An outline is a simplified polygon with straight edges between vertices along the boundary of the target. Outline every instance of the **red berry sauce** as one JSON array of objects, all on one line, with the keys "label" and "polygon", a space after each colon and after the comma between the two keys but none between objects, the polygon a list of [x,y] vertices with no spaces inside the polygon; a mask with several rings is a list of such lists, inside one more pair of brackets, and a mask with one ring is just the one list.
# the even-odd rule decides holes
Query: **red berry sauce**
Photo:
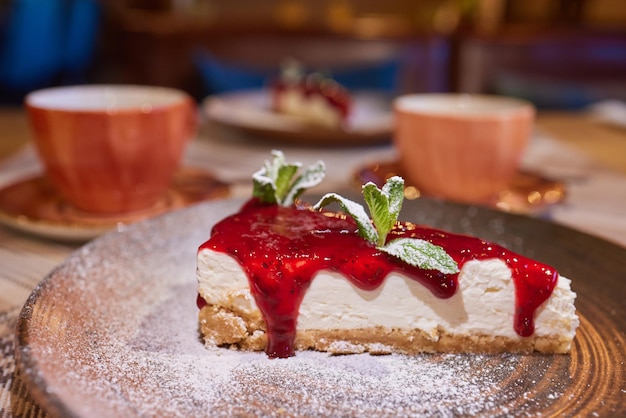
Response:
[{"label": "red berry sauce", "polygon": [[306,77],[296,84],[289,83],[279,80],[272,85],[272,107],[277,110],[280,97],[287,89],[299,89],[302,95],[308,98],[317,95],[325,98],[329,105],[337,109],[343,119],[347,118],[350,112],[351,106],[351,100],[349,92],[343,87],[335,81],[328,79],[320,79],[313,77]]},{"label": "red berry sauce", "polygon": [[[325,270],[340,272],[357,287],[366,290],[376,289],[390,272],[398,271],[421,283],[439,298],[449,298],[456,292],[459,274],[444,274],[437,271],[420,269],[376,249],[374,245],[359,236],[353,219],[340,213],[316,212],[307,208],[285,207],[263,204],[253,198],[236,214],[226,218],[214,226],[209,240],[200,247],[229,254],[237,259],[249,278],[251,292],[266,322],[268,339],[267,353],[270,358],[282,358],[294,355],[294,344],[299,306],[312,279],[318,271]],[[559,276],[553,268],[514,253],[498,245],[469,236],[459,235],[409,223],[398,223],[389,235],[388,240],[402,237],[421,238],[443,247],[461,268],[464,263],[473,259],[501,258],[511,270],[516,292],[516,307],[513,327],[521,337],[533,335],[535,310],[550,296]],[[200,297],[197,302],[200,309],[206,303]]]}]

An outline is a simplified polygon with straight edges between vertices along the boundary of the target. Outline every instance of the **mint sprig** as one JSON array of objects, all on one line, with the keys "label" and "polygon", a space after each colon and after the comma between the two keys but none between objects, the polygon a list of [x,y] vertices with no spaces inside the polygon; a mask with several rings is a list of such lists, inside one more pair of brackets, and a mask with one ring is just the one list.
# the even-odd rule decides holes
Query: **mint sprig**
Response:
[{"label": "mint sprig", "polygon": [[445,274],[453,274],[459,272],[458,265],[447,253],[442,247],[433,244],[425,240],[412,238],[399,238],[391,241],[382,247],[377,247],[381,250],[404,261],[408,264],[429,270],[437,270]]},{"label": "mint sprig", "polygon": [[365,201],[370,211],[374,225],[375,225],[379,235],[376,244],[381,247],[385,245],[387,234],[391,231],[397,220],[402,207],[402,203],[404,198],[404,181],[401,177],[395,176],[389,179],[385,184],[381,190],[373,183],[369,182],[363,186],[362,191]]},{"label": "mint sprig", "polygon": [[363,186],[362,191],[365,201],[372,216],[371,221],[362,205],[350,200],[335,193],[326,194],[318,203],[314,205],[314,209],[318,210],[336,201],[346,213],[353,217],[357,224],[359,235],[365,239],[375,244],[378,249],[400,259],[407,264],[421,268],[437,270],[445,274],[453,274],[459,272],[458,265],[444,249],[425,240],[414,238],[398,238],[387,242],[387,236],[397,221],[404,197],[404,181],[401,177],[395,176],[387,180],[387,181],[381,190],[371,181]]},{"label": "mint sprig", "polygon": [[321,200],[313,207],[314,210],[318,210],[336,201],[341,206],[342,210],[352,216],[357,224],[358,228],[358,232],[360,236],[368,241],[376,243],[379,239],[379,233],[372,223],[363,206],[353,201],[343,197],[335,193],[330,193],[323,196]]},{"label": "mint sprig", "polygon": [[266,161],[263,168],[253,174],[253,196],[258,197],[263,203],[276,204],[283,206],[289,206],[307,189],[315,186],[321,182],[325,174],[325,167],[323,162],[319,161],[315,164],[309,167],[299,176],[294,178],[301,167],[301,163],[287,163],[284,154],[280,151],[274,150],[272,153],[272,161]]}]

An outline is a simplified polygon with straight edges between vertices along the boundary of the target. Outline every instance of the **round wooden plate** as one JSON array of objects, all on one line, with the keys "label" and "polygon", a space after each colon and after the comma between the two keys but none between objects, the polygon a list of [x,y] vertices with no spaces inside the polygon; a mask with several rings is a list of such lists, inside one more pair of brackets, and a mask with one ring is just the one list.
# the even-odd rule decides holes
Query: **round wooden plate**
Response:
[{"label": "round wooden plate", "polygon": [[477,207],[420,199],[406,202],[401,219],[480,236],[556,267],[564,275],[571,278],[581,323],[570,355],[466,355],[372,356],[368,355],[330,356],[323,353],[302,352],[290,359],[269,360],[264,354],[205,349],[198,339],[195,276],[196,249],[209,235],[213,224],[242,205],[241,199],[209,202],[133,225],[123,231],[110,233],[89,243],[48,275],[34,291],[21,312],[17,332],[17,353],[20,375],[37,403],[52,417],[123,416],[511,416],[624,416],[626,412],[626,352],[625,345],[626,323],[626,248],[552,223]]}]

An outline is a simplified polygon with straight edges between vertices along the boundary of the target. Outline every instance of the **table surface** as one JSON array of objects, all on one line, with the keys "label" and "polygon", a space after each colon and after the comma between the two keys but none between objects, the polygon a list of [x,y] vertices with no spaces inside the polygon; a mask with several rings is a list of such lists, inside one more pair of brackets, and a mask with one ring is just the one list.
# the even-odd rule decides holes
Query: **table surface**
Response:
[{"label": "table surface", "polygon": [[[523,160],[523,168],[564,181],[567,189],[567,199],[540,216],[626,246],[626,128],[608,124],[587,113],[540,113],[531,144]],[[30,399],[26,389],[15,372],[15,360],[13,356],[14,329],[21,306],[37,283],[56,265],[60,263],[81,244],[57,242],[0,226],[0,326],[0,345],[3,355],[0,365],[2,376],[0,391],[0,416],[46,416]],[[351,174],[366,163],[396,158],[391,144],[386,144],[355,148],[308,148],[304,146],[290,146],[247,138],[217,127],[206,125],[191,144],[185,156],[186,163],[212,170],[221,179],[238,184],[260,166],[269,155],[269,151],[278,147],[284,150],[290,160],[297,160],[307,164],[323,158],[329,170],[327,189],[339,190],[351,187]],[[0,188],[9,184],[24,173],[41,170],[31,143],[27,120],[22,109],[0,109]],[[242,183],[241,188],[233,187],[234,196],[249,193],[248,185]]]}]

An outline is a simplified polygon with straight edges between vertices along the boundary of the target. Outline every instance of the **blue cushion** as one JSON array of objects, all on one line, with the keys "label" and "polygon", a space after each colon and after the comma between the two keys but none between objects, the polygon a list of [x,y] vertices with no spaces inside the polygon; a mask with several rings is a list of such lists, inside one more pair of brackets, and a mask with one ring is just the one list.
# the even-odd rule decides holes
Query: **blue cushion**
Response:
[{"label": "blue cushion", "polygon": [[63,9],[60,1],[17,0],[11,12],[6,34],[0,55],[0,84],[6,85],[16,89],[26,89],[37,86],[46,82],[55,75],[61,66],[62,35],[63,31],[62,21]]},{"label": "blue cushion", "polygon": [[[238,64],[222,61],[204,51],[195,54],[194,60],[202,78],[206,95],[217,94],[240,90],[259,89],[265,86],[273,78],[279,76],[279,69],[250,69]],[[319,71],[331,77],[350,90],[379,90],[393,93],[397,86],[398,75],[400,68],[399,60],[390,60],[384,62],[348,68],[334,69],[308,69],[312,71]]]},{"label": "blue cushion", "polygon": [[331,75],[335,80],[350,90],[368,89],[385,91],[392,94],[397,88],[400,69],[400,64],[399,60],[390,60],[384,62],[346,69],[336,70]]},{"label": "blue cushion", "polygon": [[25,92],[49,85],[59,77],[77,74],[84,70],[88,64],[95,45],[101,8],[99,0],[14,0],[8,18],[0,47],[0,89],[17,92]]},{"label": "blue cushion", "polygon": [[206,53],[196,53],[194,59],[199,70],[206,90],[206,94],[218,94],[237,90],[256,89],[262,87],[271,74],[265,71],[245,69],[239,66],[221,61]]},{"label": "blue cushion", "polygon": [[587,80],[571,78],[561,78],[557,79],[540,75],[535,76],[510,72],[504,72],[493,78],[491,85],[491,93],[500,94],[525,99],[532,102],[538,109],[553,109],[580,110],[596,102],[609,99],[626,99],[626,82],[619,80],[604,79],[600,80]]}]

